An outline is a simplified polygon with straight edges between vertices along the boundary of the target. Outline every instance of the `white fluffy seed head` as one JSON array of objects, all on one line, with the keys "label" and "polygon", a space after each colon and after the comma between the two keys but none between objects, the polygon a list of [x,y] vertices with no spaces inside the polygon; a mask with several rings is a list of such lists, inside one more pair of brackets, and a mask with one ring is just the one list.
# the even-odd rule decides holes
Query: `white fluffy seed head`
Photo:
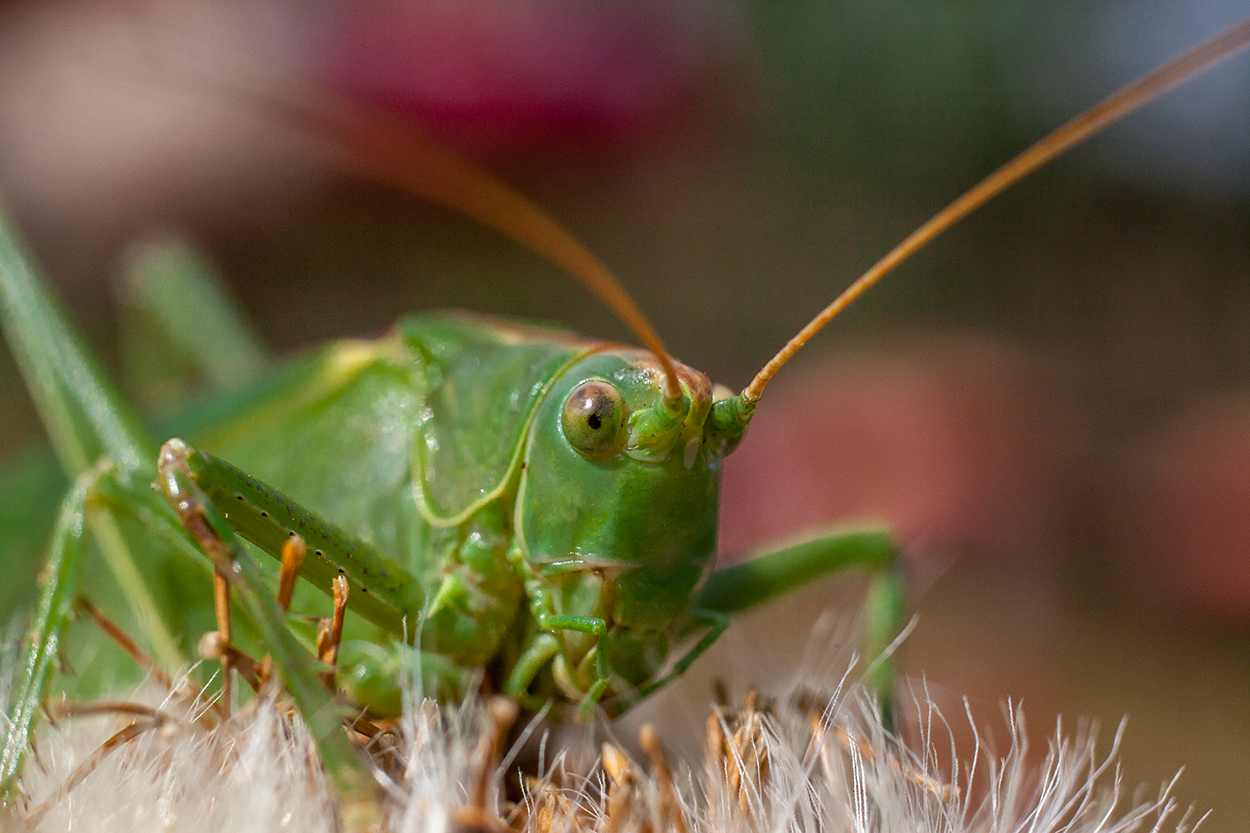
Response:
[{"label": "white fluffy seed head", "polygon": [[[873,703],[845,671],[831,678],[828,658],[822,672],[810,668],[786,690],[705,711],[706,749],[683,748],[666,726],[658,731],[661,760],[631,751],[632,737],[612,742],[605,760],[588,729],[544,741],[530,776],[520,785],[501,732],[500,706],[476,701],[444,706],[409,696],[407,712],[395,728],[372,743],[389,764],[375,795],[337,798],[315,761],[315,749],[301,721],[289,717],[283,705],[262,698],[210,732],[181,714],[162,692],[146,692],[146,701],[172,715],[110,753],[74,789],[56,799],[36,829],[105,831],[307,832],[370,828],[405,833],[513,829],[543,833],[663,830],[693,833],[812,831],[904,831],[954,833],[1125,833],[1136,830],[1192,830],[1187,814],[1178,813],[1169,784],[1150,798],[1126,796],[1116,764],[1119,732],[1106,753],[1098,753],[1092,728],[1067,736],[1057,727],[1042,758],[1028,753],[1023,719],[1017,709],[1007,709],[1008,750],[995,754],[978,734],[972,757],[955,761],[946,721],[922,690],[914,694],[910,706],[922,716],[920,738],[905,748],[883,728]],[[5,829],[27,829],[21,815],[64,786],[76,769],[133,718],[110,716],[62,719],[56,728],[43,725],[21,783],[30,801],[6,820]],[[518,803],[509,803],[505,778],[512,778]],[[809,652],[829,658],[837,651]]]}]

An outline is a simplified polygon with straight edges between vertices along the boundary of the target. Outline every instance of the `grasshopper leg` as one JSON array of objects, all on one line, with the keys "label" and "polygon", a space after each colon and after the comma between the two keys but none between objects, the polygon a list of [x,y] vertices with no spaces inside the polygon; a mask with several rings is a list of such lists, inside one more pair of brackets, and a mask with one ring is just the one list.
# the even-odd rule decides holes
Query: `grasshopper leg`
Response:
[{"label": "grasshopper leg", "polygon": [[[557,631],[562,630],[584,633],[595,637],[595,680],[585,692],[579,705],[577,714],[580,720],[589,720],[610,682],[609,641],[607,621],[602,618],[591,616],[582,616],[543,614],[537,618],[537,626],[544,631]],[[558,653],[555,658],[557,664],[555,668],[557,680],[568,672],[561,673],[565,663],[560,662],[562,656]]]},{"label": "grasshopper leg", "polygon": [[856,531],[819,535],[775,549],[745,561],[715,570],[700,596],[699,607],[712,611],[731,613],[759,605],[826,575],[857,569],[868,572],[870,584],[865,602],[865,654],[872,660],[865,682],[879,698],[883,716],[892,721],[895,668],[891,654],[892,644],[901,631],[906,615],[906,592],[896,546],[889,534],[881,531]]},{"label": "grasshopper leg", "polygon": [[582,690],[580,686],[573,682],[571,670],[553,632],[568,631],[594,636],[594,680],[582,692],[577,714],[580,720],[589,720],[610,683],[610,647],[607,621],[601,617],[552,613],[554,603],[548,590],[532,573],[522,559],[514,557],[514,563],[520,564],[523,572],[529,572],[530,576],[526,583],[532,615],[539,632],[531,645],[521,656],[508,679],[505,692],[513,696],[519,696],[535,677],[545,662],[551,661],[555,681],[571,695]]},{"label": "grasshopper leg", "polygon": [[136,573],[140,569],[115,533],[115,514],[128,514],[155,529],[171,524],[167,514],[162,517],[150,514],[154,496],[146,490],[137,490],[129,477],[104,461],[79,475],[62,503],[54,529],[47,563],[41,575],[41,591],[28,642],[24,677],[9,712],[9,724],[0,758],[0,788],[6,800],[11,797],[27,751],[36,714],[55,664],[62,636],[72,616],[90,513],[103,552],[130,607],[135,610],[141,627],[162,662],[177,665],[183,657],[148,590]]},{"label": "grasshopper leg", "polygon": [[[219,637],[225,646],[232,645],[233,639],[230,611],[230,593],[228,577],[219,568],[215,568],[213,577],[214,605]],[[227,715],[231,712],[233,668],[232,651],[221,651],[220,659],[223,675],[221,694],[222,707]]]},{"label": "grasshopper leg", "polygon": [[198,494],[197,500],[221,519],[222,527],[246,539],[280,561],[294,532],[310,543],[299,563],[299,575],[332,597],[334,577],[344,576],[350,582],[354,612],[395,634],[411,633],[424,604],[424,593],[417,579],[402,565],[272,488],[217,458],[174,438],[163,445],[160,456],[161,484],[164,489],[166,472],[177,469]]},{"label": "grasshopper leg", "polygon": [[292,533],[283,544],[281,555],[281,567],[279,579],[279,588],[277,598],[279,606],[284,612],[288,612],[292,601],[296,582],[307,551],[306,541],[300,535]]},{"label": "grasshopper leg", "polygon": [[[231,547],[240,548],[236,533],[283,563],[275,614],[279,616],[298,575],[333,597],[340,608],[350,592],[354,612],[401,638],[413,639],[418,633],[426,595],[416,578],[403,566],[274,489],[221,460],[174,439],[163,446],[158,467],[162,473],[158,483],[177,511],[184,494],[192,495],[198,513],[188,518],[188,528],[216,566],[219,560],[217,538],[232,541]],[[396,675],[398,656],[394,651],[352,639],[340,646],[334,630],[341,627],[342,611],[330,621],[328,638],[318,649],[334,647],[342,666],[352,672],[338,680],[352,696],[383,713],[399,713],[401,694]],[[423,689],[433,692],[463,692],[468,676],[452,659],[437,652],[416,651]],[[213,534],[201,536],[193,527],[203,527],[205,518],[212,518]]]},{"label": "grasshopper leg", "polygon": [[158,486],[199,548],[238,594],[242,609],[257,628],[274,660],[279,675],[317,741],[323,761],[340,788],[346,792],[360,787],[360,759],[344,733],[337,708],[314,671],[315,660],[287,627],[283,613],[263,581],[258,567],[209,498],[196,483],[185,458],[167,443],[158,464]]},{"label": "grasshopper leg", "polygon": [[620,715],[637,703],[666,686],[686,671],[694,661],[716,642],[729,626],[731,621],[728,615],[719,611],[696,609],[691,613],[689,627],[707,626],[708,630],[688,652],[679,659],[667,673],[643,686],[628,696],[612,703],[608,709],[609,715],[613,717]]},{"label": "grasshopper leg", "polygon": [[550,662],[560,650],[559,642],[552,633],[538,633],[518,659],[504,687],[504,692],[510,696],[520,697],[546,663]]},{"label": "grasshopper leg", "polygon": [[[279,609],[285,614],[289,612],[299,574],[307,549],[303,537],[292,532],[282,546],[280,561],[279,586],[276,598]],[[270,678],[272,667],[272,657],[266,657],[264,663],[253,663],[250,677],[247,673],[243,674],[254,690],[258,691],[262,682]],[[342,618],[338,606],[338,595],[335,593],[336,615]],[[320,657],[320,641],[321,637],[319,632],[318,639],[318,652]],[[325,686],[333,692],[332,681]],[[335,582],[336,592],[338,578]]]},{"label": "grasshopper leg", "polygon": [[321,677],[323,684],[329,690],[334,691],[334,673],[333,668],[337,660],[339,649],[341,644],[349,587],[347,580],[340,575],[333,580],[333,617],[329,620],[321,620],[317,637],[317,648],[319,659],[330,668]]}]

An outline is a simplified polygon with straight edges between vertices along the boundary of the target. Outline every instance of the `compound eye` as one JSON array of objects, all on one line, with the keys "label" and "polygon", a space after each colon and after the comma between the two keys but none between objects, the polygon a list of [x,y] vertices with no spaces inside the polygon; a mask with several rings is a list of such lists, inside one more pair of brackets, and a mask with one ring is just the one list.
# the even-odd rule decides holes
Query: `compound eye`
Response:
[{"label": "compound eye", "polygon": [[562,415],[563,434],[576,451],[587,457],[606,457],[615,451],[623,419],[624,407],[620,392],[611,384],[602,380],[591,380],[580,385],[571,393],[564,405]]}]

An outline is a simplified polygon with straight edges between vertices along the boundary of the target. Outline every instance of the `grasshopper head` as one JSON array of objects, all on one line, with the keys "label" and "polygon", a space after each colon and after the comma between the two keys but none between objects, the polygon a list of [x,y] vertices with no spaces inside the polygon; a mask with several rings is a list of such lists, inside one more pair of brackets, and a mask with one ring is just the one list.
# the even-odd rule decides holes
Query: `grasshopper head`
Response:
[{"label": "grasshopper head", "polygon": [[[653,356],[641,351],[605,351],[591,353],[558,378],[536,412],[528,440],[518,500],[518,533],[526,558],[551,598],[551,614],[601,617],[608,622],[612,671],[633,687],[650,680],[665,662],[671,637],[679,633],[714,562],[722,458],[741,436],[745,420],[734,438],[725,421],[708,419],[716,410],[712,386],[704,374],[677,364],[683,396],[679,402],[665,401],[663,373]],[[558,635],[564,647],[556,662],[557,678],[579,679],[578,669],[590,663],[594,639],[573,633]]]}]

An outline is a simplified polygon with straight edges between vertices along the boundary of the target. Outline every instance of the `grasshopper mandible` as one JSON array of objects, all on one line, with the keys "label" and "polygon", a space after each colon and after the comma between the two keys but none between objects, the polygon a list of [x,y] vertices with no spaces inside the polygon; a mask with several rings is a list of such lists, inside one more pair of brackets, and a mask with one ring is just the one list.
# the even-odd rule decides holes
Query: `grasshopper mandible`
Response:
[{"label": "grasshopper mandible", "polygon": [[[184,661],[183,599],[154,593],[151,575],[200,569],[216,583],[219,635],[230,639],[230,597],[319,742],[324,763],[346,789],[359,782],[362,766],[340,725],[344,710],[321,682],[317,657],[297,634],[241,537],[281,560],[303,541],[308,551],[299,573],[312,587],[349,598],[348,638],[336,645],[339,686],[353,705],[387,716],[400,708],[399,668],[418,666],[429,691],[453,696],[475,683],[470,671],[480,669],[487,684],[532,705],[567,702],[585,719],[600,707],[617,714],[680,674],[724,631],[730,613],[765,601],[822,574],[855,567],[871,572],[866,651],[877,656],[897,633],[904,596],[892,543],[879,531],[827,536],[779,549],[739,566],[714,569],[720,464],[740,441],[769,379],[819,329],[903,259],[1004,188],[1115,119],[1250,41],[1248,21],[1131,86],[1035,145],[944,210],[866,273],[795,337],[738,396],[715,388],[703,374],[674,362],[623,291],[583,248],[512,192],[457,161],[452,184],[412,182],[401,159],[413,142],[381,122],[322,113],[287,113],[342,135],[353,166],[368,176],[430,195],[520,240],[590,284],[636,333],[647,349],[624,348],[545,329],[456,315],[414,315],[378,341],[333,344],[299,360],[186,429],[195,446],[174,438],[160,447],[107,381],[6,232],[0,239],[0,315],[59,458],[74,484],[62,503],[0,769],[7,788],[18,774],[79,584],[88,529],[97,542],[144,639],[162,662]],[[890,665],[882,663],[877,688],[888,697]]]}]

